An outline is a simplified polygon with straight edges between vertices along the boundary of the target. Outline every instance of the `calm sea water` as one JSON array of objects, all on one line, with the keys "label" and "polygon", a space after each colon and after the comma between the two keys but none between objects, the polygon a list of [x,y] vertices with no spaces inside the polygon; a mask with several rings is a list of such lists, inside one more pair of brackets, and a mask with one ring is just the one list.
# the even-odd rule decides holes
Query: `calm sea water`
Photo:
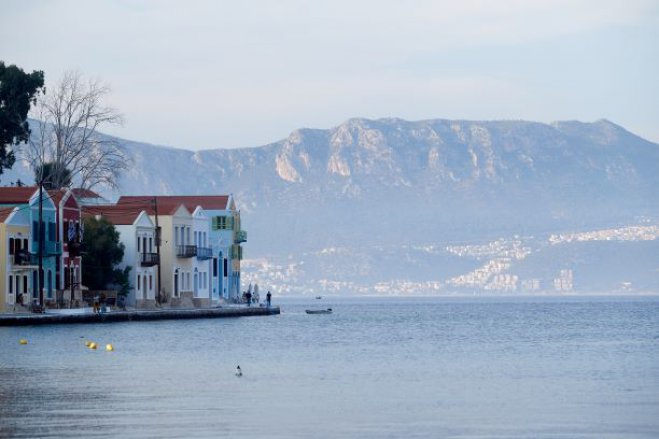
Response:
[{"label": "calm sea water", "polygon": [[[38,327],[0,328],[0,437],[82,437],[161,438],[264,437],[287,438],[327,437],[364,438],[397,437],[500,438],[659,438],[659,298],[423,299],[327,299],[280,300],[281,316],[209,320]],[[114,344],[115,352],[87,350],[84,340]],[[333,307],[333,315],[306,315],[304,309]],[[244,370],[244,377],[233,376],[237,363]],[[18,345],[21,338],[29,339],[29,345]]]}]

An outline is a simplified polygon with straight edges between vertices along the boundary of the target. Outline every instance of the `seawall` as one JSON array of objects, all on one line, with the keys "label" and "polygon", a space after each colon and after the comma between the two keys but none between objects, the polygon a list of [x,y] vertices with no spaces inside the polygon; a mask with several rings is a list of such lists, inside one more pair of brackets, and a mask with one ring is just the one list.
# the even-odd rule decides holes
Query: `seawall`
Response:
[{"label": "seawall", "polygon": [[115,311],[103,313],[57,314],[0,314],[0,326],[17,326],[51,324],[94,323],[106,323],[132,321],[167,320],[213,318],[220,318],[275,315],[280,313],[280,307],[220,307],[214,308],[141,310]]}]

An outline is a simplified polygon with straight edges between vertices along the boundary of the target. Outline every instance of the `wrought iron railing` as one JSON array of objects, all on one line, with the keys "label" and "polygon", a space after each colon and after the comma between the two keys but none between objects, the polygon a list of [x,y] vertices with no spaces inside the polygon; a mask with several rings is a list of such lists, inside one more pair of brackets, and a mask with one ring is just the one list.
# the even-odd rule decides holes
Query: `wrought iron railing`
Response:
[{"label": "wrought iron railing", "polygon": [[176,252],[177,257],[182,258],[190,258],[196,256],[197,252],[197,246],[193,245],[180,245],[178,246],[177,247],[177,254]]},{"label": "wrought iron railing", "polygon": [[140,265],[143,267],[151,267],[159,264],[159,255],[156,253],[141,253],[140,256]]}]

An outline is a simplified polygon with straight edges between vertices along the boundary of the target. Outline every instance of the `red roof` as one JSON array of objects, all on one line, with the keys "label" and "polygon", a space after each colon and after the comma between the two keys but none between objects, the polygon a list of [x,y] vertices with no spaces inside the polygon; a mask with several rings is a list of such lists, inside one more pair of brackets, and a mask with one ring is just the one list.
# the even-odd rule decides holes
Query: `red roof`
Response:
[{"label": "red roof", "polygon": [[5,222],[7,218],[15,208],[16,207],[3,207],[1,208],[0,209],[0,222]]},{"label": "red roof", "polygon": [[173,214],[180,205],[184,205],[191,214],[197,206],[210,210],[226,210],[229,198],[228,195],[175,196],[144,196],[121,196],[117,202],[117,205],[132,206],[139,206],[145,209],[151,215],[155,214],[155,207],[154,200],[156,200],[159,214]]},{"label": "red roof", "polygon": [[94,217],[98,215],[102,216],[114,225],[133,225],[142,210],[139,208],[129,208],[125,206],[113,205],[108,205],[106,206],[89,206],[83,207],[82,214],[84,218]]},{"label": "red roof", "polygon": [[47,191],[49,195],[53,201],[55,205],[59,208],[59,205],[62,199],[66,193],[66,189],[52,189],[54,190],[49,190]]},{"label": "red roof", "polygon": [[21,187],[0,187],[0,204],[20,204],[29,203],[30,197],[39,189],[35,186],[25,186]]},{"label": "red roof", "polygon": [[93,191],[88,189],[78,188],[71,189],[75,197],[80,198],[102,198],[100,195]]}]

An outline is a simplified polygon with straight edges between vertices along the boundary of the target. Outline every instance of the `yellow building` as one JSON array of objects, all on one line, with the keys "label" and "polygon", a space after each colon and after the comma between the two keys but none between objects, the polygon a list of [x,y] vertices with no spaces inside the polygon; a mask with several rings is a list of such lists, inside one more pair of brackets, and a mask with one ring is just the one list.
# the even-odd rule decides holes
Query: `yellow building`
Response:
[{"label": "yellow building", "polygon": [[21,206],[0,208],[0,258],[0,312],[12,312],[20,309],[21,304],[28,305],[33,295],[31,277],[37,268],[33,263],[29,250],[31,245],[30,230],[30,209],[26,206]]}]

